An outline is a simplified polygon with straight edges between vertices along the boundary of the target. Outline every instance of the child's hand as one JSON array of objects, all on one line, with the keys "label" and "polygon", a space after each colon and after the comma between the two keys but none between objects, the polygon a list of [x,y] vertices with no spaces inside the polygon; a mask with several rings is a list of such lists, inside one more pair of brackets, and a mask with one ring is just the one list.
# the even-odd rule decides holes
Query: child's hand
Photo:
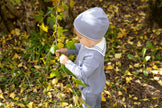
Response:
[{"label": "child's hand", "polygon": [[60,53],[62,53],[66,55],[68,54],[68,52],[67,48],[61,48],[58,50],[56,50],[56,56],[60,56]]},{"label": "child's hand", "polygon": [[60,63],[64,65],[66,64],[66,63],[69,59],[67,56],[63,55],[61,55],[59,59],[60,59]]}]

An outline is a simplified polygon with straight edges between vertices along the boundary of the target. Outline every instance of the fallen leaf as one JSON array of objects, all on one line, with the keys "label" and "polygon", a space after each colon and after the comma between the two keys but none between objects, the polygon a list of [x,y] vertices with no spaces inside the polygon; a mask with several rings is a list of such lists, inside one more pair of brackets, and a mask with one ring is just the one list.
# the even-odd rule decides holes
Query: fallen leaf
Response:
[{"label": "fallen leaf", "polygon": [[116,101],[113,105],[113,108],[117,107],[117,103]]},{"label": "fallen leaf", "polygon": [[102,92],[101,97],[102,95],[101,99],[102,97],[102,101],[104,101],[105,103],[106,99],[103,94]]},{"label": "fallen leaf", "polygon": [[24,104],[20,103],[17,104],[17,105],[22,108],[26,107],[25,106]]},{"label": "fallen leaf", "polygon": [[122,55],[122,53],[116,53],[115,56],[115,58],[120,59]]},{"label": "fallen leaf", "polygon": [[126,83],[130,83],[132,79],[132,77],[126,77]]},{"label": "fallen leaf", "polygon": [[27,104],[27,107],[29,108],[33,108],[33,104],[34,106],[33,102],[31,102]]},{"label": "fallen leaf", "polygon": [[109,70],[113,69],[114,68],[110,65],[108,65],[106,69]]},{"label": "fallen leaf", "polygon": [[10,94],[10,97],[14,99],[16,95],[14,92]]},{"label": "fallen leaf", "polygon": [[61,105],[63,107],[67,106],[69,104],[66,102],[62,102]]}]

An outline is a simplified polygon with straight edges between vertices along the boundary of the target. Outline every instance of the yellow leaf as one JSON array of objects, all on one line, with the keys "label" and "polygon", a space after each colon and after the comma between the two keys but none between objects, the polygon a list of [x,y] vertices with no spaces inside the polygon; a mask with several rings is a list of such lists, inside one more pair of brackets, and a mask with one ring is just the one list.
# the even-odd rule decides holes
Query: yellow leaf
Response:
[{"label": "yellow leaf", "polygon": [[16,95],[15,94],[14,92],[10,94],[10,97],[14,99]]},{"label": "yellow leaf", "polygon": [[20,29],[16,28],[15,31],[15,33],[18,37],[20,34]]},{"label": "yellow leaf", "polygon": [[101,99],[102,97],[102,101],[104,101],[105,103],[106,99],[103,94],[102,92],[101,97],[102,95]]},{"label": "yellow leaf", "polygon": [[152,97],[153,100],[157,99],[157,97]]},{"label": "yellow leaf", "polygon": [[142,46],[140,41],[138,41],[137,44],[138,47],[141,47]]},{"label": "yellow leaf", "polygon": [[52,5],[55,6],[57,5],[59,0],[52,0]]},{"label": "yellow leaf", "polygon": [[17,104],[17,105],[22,108],[26,107],[25,106],[24,104],[20,103]]},{"label": "yellow leaf", "polygon": [[131,75],[130,71],[126,70],[126,75],[130,75],[131,77],[132,73]]},{"label": "yellow leaf", "polygon": [[67,106],[69,104],[66,102],[62,102],[61,105],[63,107]]},{"label": "yellow leaf", "polygon": [[48,32],[48,26],[45,26],[43,22],[42,25],[40,27],[43,31]]},{"label": "yellow leaf", "polygon": [[117,107],[117,103],[116,101],[113,105],[113,108],[116,107]]},{"label": "yellow leaf", "polygon": [[33,102],[31,102],[27,104],[27,107],[29,108],[33,108]]},{"label": "yellow leaf", "polygon": [[142,103],[140,102],[134,102],[134,105],[140,105]]},{"label": "yellow leaf", "polygon": [[12,29],[11,34],[15,34],[15,30],[13,30]]},{"label": "yellow leaf", "polygon": [[19,97],[15,97],[14,100],[18,101],[19,99]]},{"label": "yellow leaf", "polygon": [[75,104],[75,106],[78,105],[79,98],[76,94],[74,97],[73,95],[73,101]]},{"label": "yellow leaf", "polygon": [[19,68],[23,66],[23,63],[20,63],[18,66]]},{"label": "yellow leaf", "polygon": [[124,98],[123,96],[122,101],[125,102],[125,97]]},{"label": "yellow leaf", "polygon": [[133,95],[129,94],[129,98],[132,98],[132,96]]},{"label": "yellow leaf", "polygon": [[127,35],[126,29],[123,29],[119,28],[123,36],[126,37]]},{"label": "yellow leaf", "polygon": [[110,29],[114,29],[116,27],[112,24],[110,24]]},{"label": "yellow leaf", "polygon": [[58,43],[57,46],[59,48],[63,48],[64,46],[64,44],[62,43]]},{"label": "yellow leaf", "polygon": [[140,65],[141,64],[138,63],[134,64],[134,67],[139,67]]},{"label": "yellow leaf", "polygon": [[70,0],[70,7],[73,8],[75,4],[74,0]]},{"label": "yellow leaf", "polygon": [[121,91],[118,91],[118,95],[123,95]]},{"label": "yellow leaf", "polygon": [[49,98],[52,98],[52,96],[51,92],[48,92],[47,94]]},{"label": "yellow leaf", "polygon": [[21,57],[16,53],[15,53],[12,59],[13,60]]},{"label": "yellow leaf", "polygon": [[115,56],[115,58],[120,59],[122,55],[121,53],[116,53]]},{"label": "yellow leaf", "polygon": [[0,99],[4,99],[3,93],[1,89],[0,90]]},{"label": "yellow leaf", "polygon": [[133,100],[138,100],[138,97],[134,97]]},{"label": "yellow leaf", "polygon": [[160,85],[161,87],[162,85],[162,80],[159,80],[158,82]]},{"label": "yellow leaf", "polygon": [[131,17],[131,15],[127,14],[129,15],[124,15],[124,17],[129,18],[127,17]]},{"label": "yellow leaf", "polygon": [[58,78],[56,78],[52,80],[52,84],[54,85],[58,83]]},{"label": "yellow leaf", "polygon": [[147,98],[143,99],[141,100],[143,101],[151,101]]},{"label": "yellow leaf", "polygon": [[118,71],[116,72],[120,71],[118,67],[117,66],[115,70]]},{"label": "yellow leaf", "polygon": [[35,65],[34,67],[37,69],[41,69],[41,66]]},{"label": "yellow leaf", "polygon": [[129,65],[129,68],[133,68],[133,66],[131,65]]},{"label": "yellow leaf", "polygon": [[109,70],[113,69],[114,68],[110,65],[108,65],[106,69]]},{"label": "yellow leaf", "polygon": [[157,65],[153,65],[153,69],[158,69]]},{"label": "yellow leaf", "polygon": [[126,77],[126,83],[130,83],[132,79],[132,77]]}]

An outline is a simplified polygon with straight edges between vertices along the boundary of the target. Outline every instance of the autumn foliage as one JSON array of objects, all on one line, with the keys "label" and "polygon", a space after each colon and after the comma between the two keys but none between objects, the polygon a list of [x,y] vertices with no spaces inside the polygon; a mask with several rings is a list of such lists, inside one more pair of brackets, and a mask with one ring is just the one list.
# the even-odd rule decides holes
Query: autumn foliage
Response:
[{"label": "autumn foliage", "polygon": [[[8,20],[12,21],[13,29],[4,30],[0,28],[0,103],[0,107],[5,108],[9,108],[13,107],[17,108],[21,107],[34,108],[80,108],[83,102],[80,96],[80,90],[78,89],[78,85],[87,86],[79,80],[64,66],[59,63],[59,59],[55,54],[56,50],[64,47],[72,49],[75,48],[74,44],[78,42],[77,38],[73,35],[72,21],[75,16],[88,8],[96,6],[101,7],[105,10],[110,21],[110,26],[105,36],[107,44],[107,49],[105,57],[105,72],[107,80],[104,92],[102,94],[102,108],[134,108],[138,107],[142,108],[157,108],[162,106],[161,100],[162,82],[161,54],[162,46],[161,38],[162,32],[162,28],[145,28],[144,24],[148,0],[111,0],[107,1],[103,0],[85,0],[81,1],[73,0],[33,0],[33,5],[32,10],[23,7],[25,2],[29,0],[5,0],[9,4],[20,14],[27,12],[32,16],[32,20],[24,14],[20,17],[14,17],[14,19],[9,18]],[[73,55],[68,58],[74,61],[77,56]],[[3,18],[0,14],[0,22]],[[0,1],[1,10],[3,6]],[[17,20],[21,19],[21,23]],[[28,4],[24,5],[28,7]],[[31,15],[30,12],[34,12]],[[68,19],[69,15],[71,19]]]}]

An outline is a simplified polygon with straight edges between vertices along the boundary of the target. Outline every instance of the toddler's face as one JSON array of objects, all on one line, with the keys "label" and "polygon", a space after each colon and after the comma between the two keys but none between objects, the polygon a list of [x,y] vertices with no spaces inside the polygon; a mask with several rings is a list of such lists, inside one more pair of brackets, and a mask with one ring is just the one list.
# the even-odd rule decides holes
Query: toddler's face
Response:
[{"label": "toddler's face", "polygon": [[81,44],[85,45],[83,46],[91,47],[95,45],[101,41],[102,39],[98,41],[94,41],[89,39],[85,37],[80,34],[74,29],[74,32],[78,38]]},{"label": "toddler's face", "polygon": [[74,29],[74,32],[78,38],[81,44],[85,45],[85,46],[89,47],[89,44],[88,43],[92,40],[89,40],[89,39],[85,37],[80,34]]}]

